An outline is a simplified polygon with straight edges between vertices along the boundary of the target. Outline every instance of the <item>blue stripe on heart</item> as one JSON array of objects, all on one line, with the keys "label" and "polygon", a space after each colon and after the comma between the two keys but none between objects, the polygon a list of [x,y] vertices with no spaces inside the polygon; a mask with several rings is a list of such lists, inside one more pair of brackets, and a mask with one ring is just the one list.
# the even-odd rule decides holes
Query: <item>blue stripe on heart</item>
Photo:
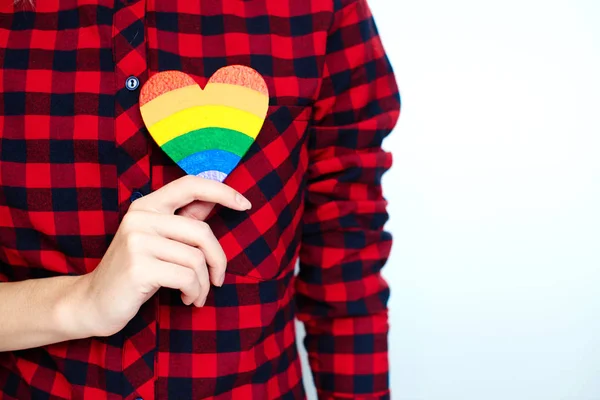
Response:
[{"label": "blue stripe on heart", "polygon": [[178,162],[179,166],[190,175],[197,175],[203,172],[212,170],[221,172],[227,176],[237,165],[241,159],[238,155],[222,150],[215,149],[217,150],[208,150],[193,154],[183,159]]}]

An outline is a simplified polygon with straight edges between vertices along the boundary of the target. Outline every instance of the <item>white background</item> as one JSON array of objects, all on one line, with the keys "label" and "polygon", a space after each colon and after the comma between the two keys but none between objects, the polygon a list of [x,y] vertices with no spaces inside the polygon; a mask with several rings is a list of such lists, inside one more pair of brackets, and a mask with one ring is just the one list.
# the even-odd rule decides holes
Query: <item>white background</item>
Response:
[{"label": "white background", "polygon": [[[387,228],[394,234],[395,244],[384,274],[392,286],[391,311],[391,380],[394,400],[600,400],[600,0],[453,0],[369,0],[398,79],[403,105],[399,124],[384,146],[394,154],[395,164],[384,180],[391,218]],[[316,399],[308,376],[310,399]]]}]

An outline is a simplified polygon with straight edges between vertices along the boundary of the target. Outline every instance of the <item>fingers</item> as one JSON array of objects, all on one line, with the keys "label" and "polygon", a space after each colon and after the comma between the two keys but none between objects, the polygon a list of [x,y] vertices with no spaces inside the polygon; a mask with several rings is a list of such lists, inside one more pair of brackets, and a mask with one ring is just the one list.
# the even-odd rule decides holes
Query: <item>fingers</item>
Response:
[{"label": "fingers", "polygon": [[206,219],[214,207],[214,203],[210,203],[195,201],[178,210],[176,214],[186,217],[202,221]]},{"label": "fingers", "polygon": [[194,176],[185,176],[166,185],[160,189],[147,196],[135,201],[131,207],[136,210],[142,210],[153,211],[166,214],[172,214],[177,210],[195,201],[201,201],[218,204],[222,205],[229,208],[241,211],[251,209],[251,204],[247,199],[230,187],[222,183]]},{"label": "fingers", "polygon": [[196,270],[201,289],[200,296],[192,303],[197,307],[202,307],[206,302],[207,297],[210,289],[209,274],[207,267],[204,261],[203,267]]},{"label": "fingers", "polygon": [[[206,222],[190,219],[182,216],[158,214],[156,213],[146,212],[140,214],[138,218],[144,221],[147,227],[160,236],[201,250],[207,263],[210,280],[215,286],[221,286],[224,280],[227,263],[227,259],[226,255],[214,234]],[[172,257],[166,254],[167,250],[162,251],[169,261],[175,261]],[[168,251],[175,252],[180,248],[175,249],[173,245]]]},{"label": "fingers", "polygon": [[[223,284],[227,262],[226,256],[217,239],[206,222],[194,219],[205,219],[216,203],[240,211],[251,209],[251,204],[247,199],[230,187],[222,183],[193,176],[187,176],[170,183],[157,191],[134,202],[122,223],[128,230],[155,234],[170,241],[162,242],[162,247],[156,243],[149,245],[155,257],[163,263],[187,267],[194,272],[197,277],[200,294],[196,297],[184,295],[186,303],[204,304],[209,288],[209,281],[218,287]],[[182,211],[182,216],[172,215],[178,210]],[[188,206],[186,210],[179,210]]]},{"label": "fingers", "polygon": [[179,290],[182,292],[182,300],[186,305],[190,305],[198,300],[202,292],[201,285],[198,279],[196,272],[192,269],[171,263],[155,259],[147,264],[147,270],[146,279],[153,285]]},{"label": "fingers", "polygon": [[186,245],[185,244],[157,236],[148,235],[148,238],[144,241],[147,248],[147,252],[152,256],[162,261],[183,266],[192,269],[196,274],[201,288],[201,292],[199,296],[193,303],[197,306],[203,306],[207,298],[210,287],[209,275],[205,258],[203,253],[200,249]]}]

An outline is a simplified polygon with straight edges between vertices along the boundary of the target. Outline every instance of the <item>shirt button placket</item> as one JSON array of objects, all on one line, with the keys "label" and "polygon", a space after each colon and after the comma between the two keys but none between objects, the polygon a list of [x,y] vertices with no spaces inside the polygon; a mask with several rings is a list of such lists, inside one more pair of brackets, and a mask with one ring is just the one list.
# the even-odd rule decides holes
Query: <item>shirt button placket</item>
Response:
[{"label": "shirt button placket", "polygon": [[[146,2],[142,0],[117,0],[117,6],[113,18],[113,55],[115,62],[115,78],[118,83],[115,105],[115,137],[117,152],[118,196],[120,217],[124,216],[132,202],[150,192],[150,158],[148,154],[149,142],[139,108],[139,86],[147,78],[145,23]],[[147,357],[156,355],[157,310],[154,302],[148,302],[143,305],[138,313],[122,331],[123,337],[122,361],[123,369],[124,395],[126,399],[153,400],[156,371],[153,363],[147,365]]]},{"label": "shirt button placket", "polygon": [[133,194],[137,191],[142,195],[150,193],[150,163],[148,151],[149,143],[139,109],[139,91],[141,84],[147,75],[145,26],[145,1],[139,0],[117,0],[121,3],[114,15],[114,51],[116,81],[123,85],[117,89],[115,107],[115,131],[116,145],[118,149],[117,162],[117,170],[119,182],[118,194],[120,217],[124,216],[133,200],[139,198],[139,194]]}]

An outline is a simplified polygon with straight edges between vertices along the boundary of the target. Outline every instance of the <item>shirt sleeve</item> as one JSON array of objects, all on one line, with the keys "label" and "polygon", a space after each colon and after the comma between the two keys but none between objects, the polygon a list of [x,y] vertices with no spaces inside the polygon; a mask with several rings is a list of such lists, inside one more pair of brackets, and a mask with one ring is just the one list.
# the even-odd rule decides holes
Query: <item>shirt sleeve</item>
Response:
[{"label": "shirt sleeve", "polygon": [[392,155],[382,150],[381,143],[395,125],[400,113],[400,99],[395,79],[366,0],[336,1],[333,21],[329,34],[321,88],[309,134],[309,169],[305,201],[302,244],[300,252],[300,271],[296,280],[298,318],[305,323],[307,334],[304,342],[320,399],[389,399],[387,334],[388,330],[387,304],[389,289],[380,272],[388,257],[391,246],[391,235],[382,229],[388,217],[381,187],[381,175],[391,167]]}]

